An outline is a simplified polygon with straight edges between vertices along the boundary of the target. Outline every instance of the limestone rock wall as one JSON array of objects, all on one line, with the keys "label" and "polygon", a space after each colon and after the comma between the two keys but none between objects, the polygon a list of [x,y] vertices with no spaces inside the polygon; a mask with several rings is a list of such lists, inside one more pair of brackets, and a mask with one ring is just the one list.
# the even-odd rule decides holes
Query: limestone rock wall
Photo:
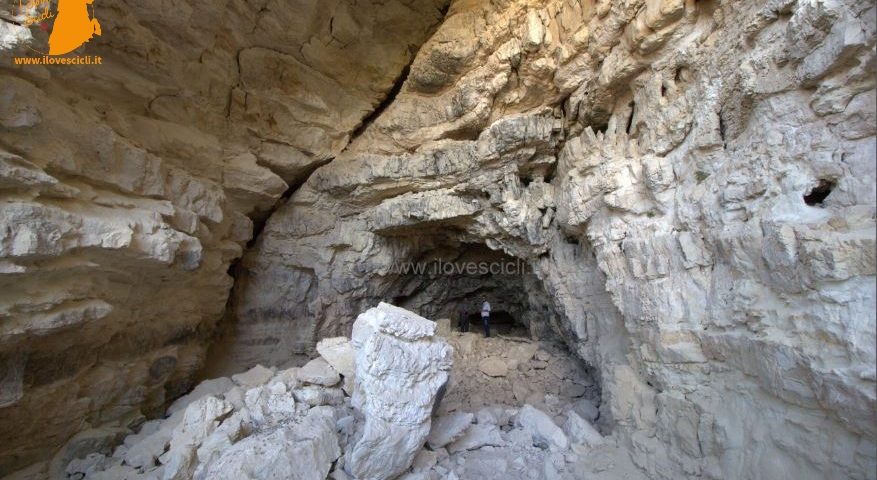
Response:
[{"label": "limestone rock wall", "polygon": [[254,364],[277,348],[307,352],[319,338],[347,333],[357,312],[397,294],[396,262],[417,259],[435,244],[479,243],[527,261],[554,302],[544,321],[602,375],[601,418],[629,444],[638,465],[657,478],[874,478],[875,374],[875,8],[860,1],[517,1],[453,3],[443,24],[417,55],[400,94],[344,152],[317,171],[273,216],[243,263],[245,282],[234,293],[238,339],[231,357]]},{"label": "limestone rock wall", "polygon": [[184,392],[204,360],[208,337],[224,314],[233,279],[227,272],[252,236],[253,223],[263,220],[283,194],[301,183],[313,169],[342,152],[354,132],[388,94],[396,80],[443,17],[444,0],[383,1],[309,0],[295,1],[253,0],[162,2],[100,0],[93,7],[104,33],[85,46],[84,53],[103,56],[101,67],[14,66],[12,56],[29,55],[46,43],[46,32],[17,25],[21,12],[7,10],[15,1],[0,8],[0,214],[0,476],[49,455],[77,431],[109,422],[128,423]]},{"label": "limestone rock wall", "polygon": [[[320,338],[349,334],[357,313],[404,292],[395,264],[429,257],[439,249],[478,244],[524,261],[532,271],[531,330],[560,337],[601,375],[601,427],[614,428],[645,472],[662,478],[874,478],[875,419],[875,133],[875,7],[864,0],[626,0],[459,0],[448,6],[443,0],[321,1],[132,2],[104,0],[95,7],[105,34],[88,44],[88,53],[105,57],[102,68],[12,67],[11,57],[45,41],[45,33],[15,25],[17,12],[0,11],[0,439],[0,474],[45,459],[77,431],[111,422],[125,427],[183,392],[203,361],[215,324],[227,313],[236,329],[219,353],[235,372],[258,362],[274,365],[311,350]],[[254,227],[270,215],[263,232],[244,255]],[[233,294],[229,267],[242,256]]]}]

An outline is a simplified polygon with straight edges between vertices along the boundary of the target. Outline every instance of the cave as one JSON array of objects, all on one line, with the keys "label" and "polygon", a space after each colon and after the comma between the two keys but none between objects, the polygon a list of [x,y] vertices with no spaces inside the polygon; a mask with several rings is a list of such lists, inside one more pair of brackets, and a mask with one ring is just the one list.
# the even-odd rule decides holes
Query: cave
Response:
[{"label": "cave", "polygon": [[[839,478],[877,480],[877,259],[877,233],[874,4],[860,1],[753,0],[741,9],[734,2],[663,0],[502,0],[248,0],[169,2],[55,0],[0,5],[0,480],[438,479],[692,479]],[[479,311],[483,299],[491,304],[491,336],[484,338]],[[467,312],[468,333],[457,328],[460,312]]]},{"label": "cave", "polygon": [[551,320],[540,316],[545,314],[551,299],[541,289],[541,284],[526,262],[478,243],[469,243],[431,238],[404,239],[420,247],[411,256],[399,259],[391,269],[393,275],[380,279],[388,284],[382,296],[392,303],[418,313],[427,318],[447,318],[455,329],[463,311],[471,331],[482,332],[480,312],[483,301],[487,300],[491,306],[490,324],[492,333],[528,337],[544,334]]}]

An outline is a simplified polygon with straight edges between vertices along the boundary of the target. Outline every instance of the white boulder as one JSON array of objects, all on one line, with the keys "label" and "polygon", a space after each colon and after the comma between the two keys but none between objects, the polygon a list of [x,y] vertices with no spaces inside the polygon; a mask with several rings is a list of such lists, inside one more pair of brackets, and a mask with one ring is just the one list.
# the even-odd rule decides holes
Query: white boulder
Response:
[{"label": "white boulder", "polygon": [[593,447],[602,444],[604,440],[601,434],[586,420],[573,411],[567,412],[567,419],[562,428],[573,442]]},{"label": "white boulder", "polygon": [[569,440],[561,428],[557,426],[547,414],[527,404],[518,412],[515,422],[531,435],[532,439],[534,445],[554,451],[564,451],[568,449],[569,445]]},{"label": "white boulder", "polygon": [[345,337],[325,338],[316,344],[316,350],[320,355],[332,368],[345,377],[353,377],[355,372],[355,351],[349,339]]},{"label": "white boulder", "polygon": [[378,307],[370,309],[359,316],[353,326],[352,344],[356,351],[356,381],[352,404],[365,418],[362,434],[357,443],[348,451],[344,469],[355,477],[382,480],[398,476],[410,467],[416,454],[421,448],[430,430],[430,417],[437,392],[447,381],[452,362],[452,350],[445,340],[435,335],[435,323],[406,310],[382,302]]},{"label": "white boulder", "polygon": [[470,413],[456,412],[441,417],[432,421],[431,429],[427,438],[427,442],[430,448],[434,450],[445,446],[460,437],[472,423],[474,415]]},{"label": "white boulder", "polygon": [[315,407],[308,412],[301,422],[274,429],[269,429],[250,436],[223,450],[221,454],[199,471],[194,480],[266,480],[273,479],[296,480],[323,480],[327,477],[333,462],[342,454],[336,436],[334,412],[330,407]]},{"label": "white boulder", "polygon": [[297,374],[298,378],[301,382],[306,383],[323,386],[330,387],[339,383],[340,379],[339,373],[333,368],[330,365],[324,358],[319,357],[310,361],[302,367]]}]

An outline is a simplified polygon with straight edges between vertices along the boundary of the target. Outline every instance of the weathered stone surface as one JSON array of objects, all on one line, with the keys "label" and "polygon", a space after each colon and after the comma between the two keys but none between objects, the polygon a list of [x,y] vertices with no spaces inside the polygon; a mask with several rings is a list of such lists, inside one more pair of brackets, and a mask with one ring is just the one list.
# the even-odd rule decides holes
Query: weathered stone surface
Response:
[{"label": "weathered stone surface", "polygon": [[445,415],[435,419],[431,422],[431,427],[428,435],[426,439],[428,445],[434,450],[445,446],[460,437],[472,423],[474,415],[470,413],[457,412]]},{"label": "weathered stone surface", "polygon": [[344,394],[342,390],[338,388],[328,388],[310,385],[299,388],[293,391],[293,395],[298,401],[303,402],[311,406],[328,405],[338,405],[343,402]]},{"label": "weathered stone surface", "polygon": [[560,427],[557,426],[550,417],[543,412],[529,405],[525,405],[518,413],[515,420],[516,424],[521,427],[530,434],[534,445],[544,448],[548,448],[554,451],[564,451],[569,447],[569,443],[568,439]]},{"label": "weathered stone surface", "polygon": [[266,424],[270,425],[278,423],[296,413],[296,399],[283,382],[274,382],[269,385],[253,388],[246,391],[244,395],[244,404],[248,410],[253,422],[257,425]]},{"label": "weathered stone surface", "polygon": [[299,480],[324,480],[328,474],[332,463],[341,454],[335,430],[334,415],[330,407],[318,407],[313,409],[298,423],[250,436],[226,449],[215,460],[211,461],[195,479],[199,480],[216,479],[261,479],[285,478]]},{"label": "weathered stone surface", "polygon": [[171,415],[181,410],[185,410],[190,404],[206,396],[223,395],[234,387],[234,383],[227,377],[206,380],[200,383],[189,393],[175,400],[167,409],[167,414]]},{"label": "weathered stone surface", "polygon": [[437,335],[446,337],[450,334],[451,330],[451,320],[447,318],[444,318],[436,320],[436,333]]},{"label": "weathered stone surface", "polygon": [[354,324],[351,341],[356,351],[356,382],[352,405],[364,415],[365,421],[360,438],[346,455],[345,470],[355,477],[381,479],[396,477],[409,468],[417,452],[422,446],[430,430],[430,417],[438,389],[446,383],[451,365],[452,350],[443,339],[434,336],[435,323],[403,309],[382,302],[378,307],[370,309],[359,316]]},{"label": "weathered stone surface", "polygon": [[[430,318],[456,318],[460,309],[476,310],[474,296],[491,291],[494,308],[520,316],[532,336],[565,339],[570,349],[595,368],[603,396],[596,422],[629,443],[635,462],[660,478],[738,478],[788,475],[871,478],[877,406],[874,296],[875,119],[866,111],[874,96],[874,7],[861,2],[755,2],[742,8],[682,1],[599,2],[583,5],[558,0],[545,2],[458,3],[416,57],[406,83],[385,110],[336,159],[316,170],[266,227],[264,240],[247,257],[248,286],[235,293],[240,328],[258,338],[277,336],[259,326],[284,320],[271,310],[279,298],[306,298],[309,309],[294,312],[295,325],[316,338],[294,337],[305,352],[318,337],[346,334],[359,306],[391,297]],[[458,275],[399,274],[398,265],[432,260],[493,260],[488,250],[524,261],[534,276],[513,276],[501,282]],[[507,389],[516,403],[539,400],[547,411],[552,398],[510,378],[522,371],[509,367]],[[565,375],[546,361],[517,361],[545,376]],[[850,445],[848,456],[838,457],[832,444]],[[478,399],[460,400],[452,391],[444,401],[479,404]],[[574,382],[563,394],[579,393],[586,384]]]},{"label": "weathered stone surface", "polygon": [[[12,370],[23,373],[24,384],[10,377],[0,388],[0,472],[8,472],[48,457],[78,430],[119,418],[140,408],[154,410],[184,391],[205,362],[208,340],[223,315],[232,281],[228,272],[252,235],[253,221],[263,221],[283,194],[344,149],[356,129],[393,87],[395,81],[441,18],[447,0],[379,1],[356,4],[345,0],[298,0],[284,5],[236,0],[220,5],[199,1],[176,7],[169,16],[167,4],[106,0],[93,10],[104,31],[76,52],[103,57],[103,64],[84,69],[14,67],[13,57],[44,51],[48,33],[24,26],[18,1],[0,7],[0,187],[0,288],[5,294],[0,306],[0,364],[24,351],[27,358]],[[39,411],[44,421],[23,424],[15,420]],[[57,16],[57,2],[46,6]]]},{"label": "weathered stone surface", "polygon": [[567,412],[567,419],[562,428],[572,442],[583,444],[592,447],[599,445],[603,443],[603,437],[589,422],[578,415],[575,411]]},{"label": "weathered stone surface", "polygon": [[451,453],[467,450],[474,450],[486,446],[502,446],[504,443],[500,435],[500,430],[496,425],[482,424],[474,424],[464,431],[462,436],[449,445],[446,449]]},{"label": "weathered stone surface", "polygon": [[348,378],[353,378],[355,371],[355,351],[351,345],[350,340],[346,337],[336,337],[320,340],[316,346],[316,350],[321,356],[334,370]]},{"label": "weathered stone surface", "polygon": [[241,388],[226,378],[204,381],[189,396],[209,391],[213,392],[188,403],[185,409],[176,409],[167,419],[145,422],[138,433],[129,435],[110,457],[101,452],[108,452],[108,444],[86,440],[84,435],[53,462],[73,475],[83,473],[87,479],[112,480],[117,478],[179,480],[224,478],[306,478],[325,478],[332,464],[341,454],[336,419],[340,415],[349,413],[340,390],[313,386],[303,387],[337,391],[341,399],[330,406],[313,406],[297,403],[284,380],[285,374],[298,369],[281,372],[267,383],[247,390],[239,404],[228,400]]},{"label": "weathered stone surface", "polygon": [[585,420],[592,423],[597,420],[600,414],[599,410],[589,399],[581,399],[574,404],[573,411],[579,416]]},{"label": "weathered stone surface", "polygon": [[508,371],[508,367],[506,363],[503,359],[495,357],[487,357],[479,363],[479,369],[485,374],[492,377],[502,377],[507,375]]},{"label": "weathered stone surface", "polygon": [[165,466],[163,480],[183,480],[192,478],[197,466],[197,459],[196,452],[199,445],[217,429],[225,416],[234,410],[232,405],[214,396],[206,396],[190,404],[185,410],[182,421],[175,427],[172,434],[168,451],[161,456],[162,462]]},{"label": "weathered stone surface", "polygon": [[339,373],[324,359],[320,357],[312,360],[303,366],[297,373],[297,377],[301,382],[330,387],[336,385],[340,380]]},{"label": "weathered stone surface", "polygon": [[[818,1],[684,2],[679,0],[454,2],[436,31],[445,2],[424,0],[378,2],[304,1],[282,7],[235,0],[222,8],[194,1],[168,17],[162,4],[109,1],[101,19],[106,34],[89,43],[110,65],[102,69],[7,68],[0,75],[0,292],[0,472],[45,459],[87,422],[122,422],[135,409],[158,411],[186,389],[205,358],[206,340],[229,304],[234,337],[218,351],[236,372],[258,363],[284,366],[292,354],[309,356],[320,338],[348,335],[360,307],[389,299],[430,318],[453,318],[487,292],[495,309],[513,315],[534,338],[558,338],[592,367],[603,395],[598,424],[612,430],[649,475],[661,478],[874,478],[877,419],[875,296],[875,8],[859,0]],[[535,362],[509,351],[506,377],[481,377],[492,390],[503,381],[510,402],[533,401],[555,416],[560,397],[592,388],[542,355]],[[399,273],[400,263],[437,260],[479,263],[520,259],[530,271],[524,276]],[[3,65],[46,35],[5,20],[0,26]],[[236,270],[240,280],[229,303],[229,265],[241,255],[254,226],[280,204]],[[437,476],[479,478],[491,459],[476,459],[472,472],[436,464]],[[540,458],[550,479],[561,470],[547,453],[520,453],[522,459]],[[462,401],[451,385],[443,402],[483,407],[477,395]],[[365,120],[403,71],[410,71],[377,114]],[[568,380],[576,386],[550,393],[544,388]],[[297,188],[289,199],[280,200],[285,185]],[[17,422],[38,412],[46,421]]]},{"label": "weathered stone surface", "polygon": [[264,384],[274,376],[274,371],[261,365],[257,365],[246,372],[234,375],[231,377],[234,382],[247,389],[260,386]]}]

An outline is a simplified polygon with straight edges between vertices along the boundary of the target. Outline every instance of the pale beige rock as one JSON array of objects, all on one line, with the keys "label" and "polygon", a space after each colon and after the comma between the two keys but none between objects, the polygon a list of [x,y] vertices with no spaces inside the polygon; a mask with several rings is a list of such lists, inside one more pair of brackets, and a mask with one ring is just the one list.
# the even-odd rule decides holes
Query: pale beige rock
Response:
[{"label": "pale beige rock", "polygon": [[324,358],[320,357],[312,360],[299,369],[296,374],[297,377],[301,382],[328,387],[331,387],[337,384],[340,380],[339,374]]},{"label": "pale beige rock", "polygon": [[246,388],[258,387],[264,384],[274,376],[274,371],[261,365],[257,365],[246,372],[234,375],[231,377],[234,382],[243,387]]},{"label": "pale beige rock", "polygon": [[[282,9],[235,0],[222,9],[196,1],[170,16],[150,1],[96,8],[107,33],[85,47],[102,52],[110,69],[4,69],[0,97],[0,261],[3,325],[0,329],[0,472],[47,458],[87,420],[119,421],[136,408],[161,409],[201,369],[213,324],[227,315],[236,322],[226,348],[214,348],[236,372],[255,364],[286,365],[292,355],[311,357],[316,341],[348,333],[360,308],[388,298],[431,318],[455,317],[458,306],[472,310],[482,292],[538,339],[562,338],[571,352],[592,366],[600,385],[575,384],[603,393],[597,427],[614,431],[623,456],[605,446],[583,453],[583,464],[631,457],[652,476],[671,478],[874,478],[875,411],[875,227],[874,6],[863,1],[684,2],[679,0],[454,2],[438,28],[444,1],[300,2]],[[504,377],[484,377],[486,391],[464,401],[479,408],[491,397],[514,405],[531,398],[555,418],[564,404],[556,399],[582,389],[552,390],[562,378],[577,378],[550,358],[521,359]],[[467,281],[464,275],[403,275],[392,270],[401,262],[438,259],[453,261],[521,260],[531,271],[506,280]],[[231,302],[229,267],[281,196],[284,184],[299,187],[273,214],[235,271],[239,280]],[[11,56],[27,50],[22,41],[42,34],[0,21],[0,44]],[[532,476],[563,475],[556,456],[517,454],[545,466]],[[361,126],[413,56],[409,74],[375,117]],[[432,471],[443,478],[466,478],[465,470],[440,461]],[[484,351],[472,337],[459,343],[476,367]],[[451,383],[442,406],[464,405]],[[32,418],[37,411],[46,419],[23,424],[9,419]],[[631,473],[607,469],[609,479]]]},{"label": "pale beige rock", "polygon": [[336,371],[347,378],[353,378],[355,371],[355,351],[350,344],[350,340],[346,337],[335,337],[321,340],[316,346],[316,350],[327,363]]},{"label": "pale beige rock", "polygon": [[431,423],[431,427],[428,435],[426,439],[428,445],[434,450],[441,448],[455,440],[465,433],[467,429],[471,425],[474,418],[473,414],[459,412],[450,414],[434,419]]},{"label": "pale beige rock", "polygon": [[474,424],[464,431],[462,436],[446,447],[449,453],[453,453],[468,450],[474,450],[486,446],[502,446],[504,443],[501,437],[499,428],[495,425]]},{"label": "pale beige rock", "polygon": [[[823,438],[842,438],[845,445],[869,445],[875,442],[874,256],[874,119],[863,111],[874,92],[873,20],[875,10],[860,2],[764,2],[742,9],[691,2],[597,2],[587,7],[561,2],[460,3],[420,52],[399,95],[341,156],[317,170],[267,228],[266,241],[253,252],[249,270],[261,290],[247,289],[237,313],[243,325],[271,322],[270,305],[289,287],[270,288],[291,271],[310,272],[292,290],[317,308],[297,317],[302,329],[342,333],[356,313],[347,308],[370,297],[400,297],[422,313],[441,318],[475,302],[463,275],[448,281],[386,275],[400,262],[463,256],[477,244],[525,261],[537,275],[519,289],[510,282],[482,287],[499,293],[493,304],[528,297],[521,309],[551,312],[529,321],[530,334],[566,338],[571,350],[598,369],[603,405],[583,412],[630,444],[635,461],[666,477],[742,478],[784,474],[873,478],[863,467],[876,460],[866,447],[837,463]],[[551,409],[552,395],[580,393],[586,384],[551,393],[509,378],[509,402],[536,401]],[[568,376],[542,358],[522,361],[505,375]],[[459,343],[472,364],[481,362],[476,343]],[[784,452],[774,466],[761,461],[765,452]],[[449,389],[448,408],[465,404]],[[810,192],[831,188],[820,204]],[[730,431],[739,439],[732,447],[725,441]],[[331,246],[332,256],[315,254]],[[750,428],[737,430],[741,417]],[[795,435],[801,429],[821,435]]]},{"label": "pale beige rock", "polygon": [[[48,458],[88,421],[108,423],[139,409],[156,411],[193,381],[204,365],[209,339],[224,312],[232,282],[229,267],[240,258],[253,233],[253,221],[263,222],[283,194],[344,149],[359,124],[376,108],[442,16],[448,0],[378,1],[355,4],[342,0],[304,0],[281,6],[235,0],[220,6],[201,1],[169,10],[165,4],[108,0],[92,12],[104,29],[80,49],[82,55],[101,55],[105,64],[84,70],[35,66],[28,70],[6,69],[0,76],[0,204],[0,263],[1,317],[8,320],[0,331],[0,366],[11,355],[27,351],[27,361],[10,370],[36,380],[23,383],[0,373],[0,472],[9,472]],[[47,34],[21,25],[25,17],[16,4],[0,5],[0,64],[45,50]],[[12,420],[40,411],[44,421],[23,423]]]},{"label": "pale beige rock", "polygon": [[492,377],[502,377],[507,375],[508,371],[508,365],[503,359],[495,357],[487,357],[479,363],[479,369],[485,374]]}]

